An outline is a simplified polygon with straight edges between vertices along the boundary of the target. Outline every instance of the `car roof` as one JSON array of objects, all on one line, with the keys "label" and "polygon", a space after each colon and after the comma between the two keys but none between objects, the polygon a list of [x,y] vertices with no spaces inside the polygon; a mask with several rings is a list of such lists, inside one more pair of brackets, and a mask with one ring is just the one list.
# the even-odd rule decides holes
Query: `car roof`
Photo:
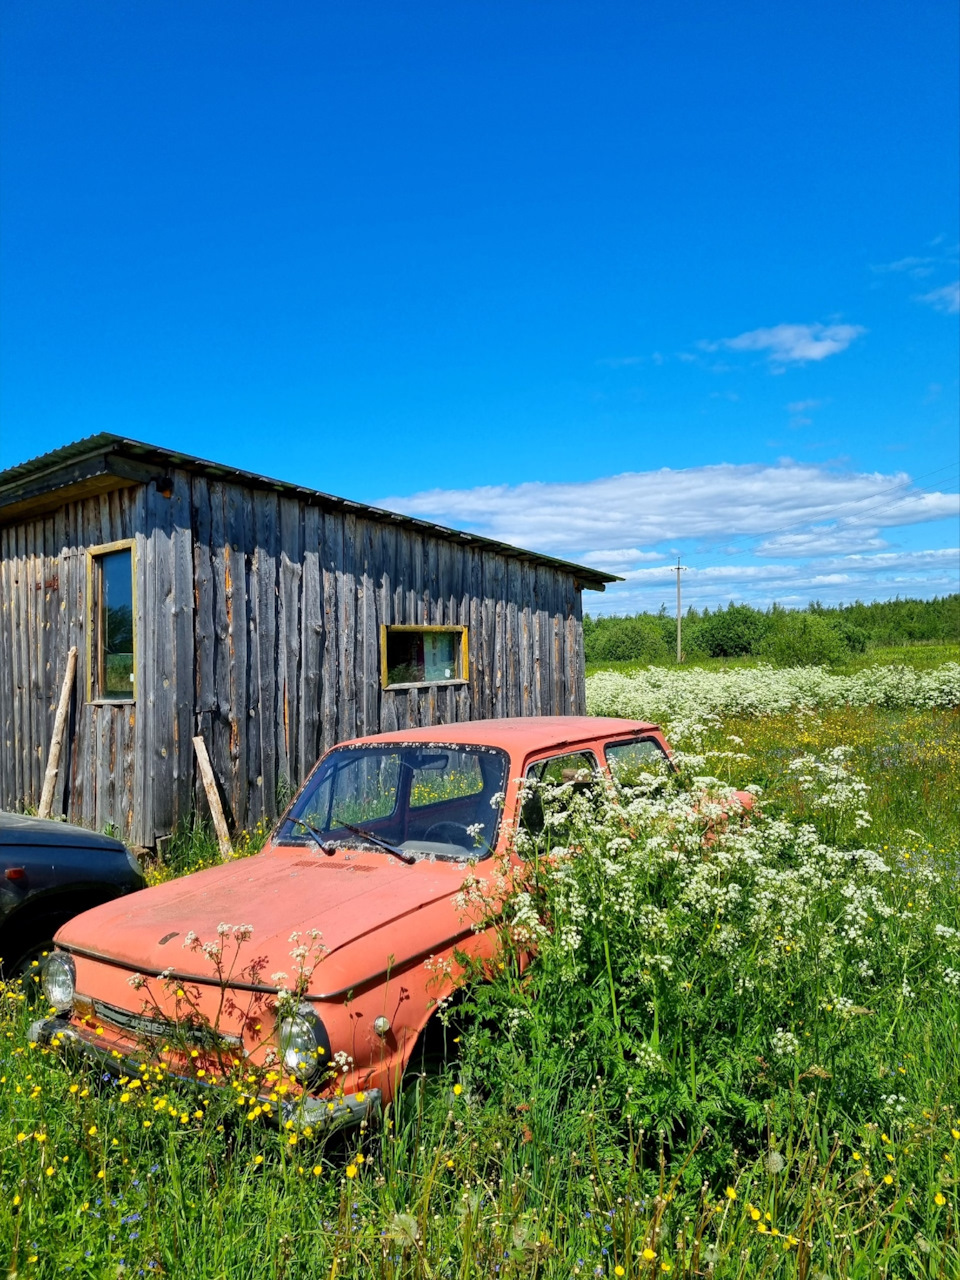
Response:
[{"label": "car roof", "polygon": [[658,726],[649,722],[609,717],[571,716],[530,716],[480,720],[388,732],[355,739],[350,743],[421,742],[502,747],[516,754],[553,748],[596,739],[656,730]]}]

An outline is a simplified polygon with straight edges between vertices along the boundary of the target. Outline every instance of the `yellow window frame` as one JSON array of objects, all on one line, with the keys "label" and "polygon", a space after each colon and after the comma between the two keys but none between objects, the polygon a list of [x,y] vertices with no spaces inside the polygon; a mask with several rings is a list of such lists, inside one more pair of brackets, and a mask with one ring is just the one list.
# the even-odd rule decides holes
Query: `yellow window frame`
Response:
[{"label": "yellow window frame", "polygon": [[[445,625],[394,625],[382,624],[380,630],[381,685],[386,690],[392,690],[427,687],[438,685],[446,686],[463,684],[469,682],[469,628],[463,624]],[[393,684],[388,683],[389,674],[387,650],[387,641],[389,633],[460,633],[459,665],[459,674],[451,679],[408,682]]]},{"label": "yellow window frame", "polygon": [[[137,551],[135,539],[122,539],[88,548],[86,558],[86,702],[96,705],[122,704],[137,702],[138,662],[137,624],[138,620],[137,581]],[[131,593],[133,621],[133,679],[130,697],[94,695],[94,660],[102,664],[102,651],[99,642],[94,649],[95,628],[98,634],[101,621],[102,591],[96,594],[96,619],[94,584],[95,560],[107,554],[128,549],[131,554]],[[98,671],[98,691],[103,687],[103,672]]]}]

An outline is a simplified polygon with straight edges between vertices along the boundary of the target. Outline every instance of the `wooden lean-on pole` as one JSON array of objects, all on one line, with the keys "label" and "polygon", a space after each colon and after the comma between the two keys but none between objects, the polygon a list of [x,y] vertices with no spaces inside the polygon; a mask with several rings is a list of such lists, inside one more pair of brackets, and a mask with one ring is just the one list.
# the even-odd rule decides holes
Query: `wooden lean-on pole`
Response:
[{"label": "wooden lean-on pole", "polygon": [[38,813],[39,818],[48,818],[51,811],[69,705],[76,670],[78,651],[76,647],[71,647],[68,654],[67,664],[54,723],[53,734],[44,779]]},{"label": "wooden lean-on pole", "polygon": [[196,753],[201,777],[210,808],[221,854],[224,858],[232,853],[232,847],[227,825],[209,756],[203,738],[198,736],[192,739]]}]

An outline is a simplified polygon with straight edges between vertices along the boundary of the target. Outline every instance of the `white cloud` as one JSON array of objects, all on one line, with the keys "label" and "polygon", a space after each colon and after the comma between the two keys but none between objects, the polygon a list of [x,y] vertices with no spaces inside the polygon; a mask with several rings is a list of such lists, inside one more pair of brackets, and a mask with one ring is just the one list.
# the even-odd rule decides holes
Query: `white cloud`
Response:
[{"label": "white cloud", "polygon": [[886,474],[833,471],[814,465],[785,461],[777,465],[732,464],[628,473],[581,482],[502,485],[460,490],[434,490],[382,499],[379,506],[472,530],[508,543],[563,555],[591,555],[633,547],[650,552],[662,543],[688,539],[719,542],[732,537],[765,537],[828,523],[860,528],[865,538],[873,536],[878,528],[907,526],[957,514],[958,495],[916,491],[905,473]]},{"label": "white cloud", "polygon": [[617,572],[613,566],[620,565],[626,565],[630,566],[640,563],[665,560],[666,552],[652,551],[643,551],[637,548],[623,548],[598,551],[584,552],[579,558],[584,564],[605,568],[612,572]]},{"label": "white cloud", "polygon": [[790,414],[802,414],[820,408],[825,402],[818,399],[805,399],[787,404],[787,409]]},{"label": "white cloud", "polygon": [[960,313],[960,280],[933,290],[926,294],[919,296],[918,300],[932,306],[938,310],[950,314]]},{"label": "white cloud", "polygon": [[879,274],[888,273],[907,273],[912,277],[918,279],[928,276],[933,270],[937,259],[929,257],[908,256],[896,261],[884,264],[876,264],[871,266],[872,271]]},{"label": "white cloud", "polygon": [[765,352],[775,365],[821,360],[846,350],[855,339],[867,331],[863,326],[846,324],[781,324],[768,328],[762,328],[717,341],[705,341],[700,344],[704,350],[713,351],[723,349],[752,352]]},{"label": "white cloud", "polygon": [[873,555],[853,554],[828,563],[851,571],[873,573],[880,569],[887,571],[932,566],[942,566],[960,571],[960,548],[942,548],[911,551],[885,552]]},{"label": "white cloud", "polygon": [[859,473],[784,460],[775,465],[734,464],[628,473],[581,482],[502,485],[460,490],[436,490],[382,500],[382,506],[607,570],[627,579],[586,602],[593,611],[617,612],[656,607],[669,597],[672,579],[668,559],[684,547],[684,598],[701,605],[732,599],[791,602],[820,594],[826,599],[852,584],[865,598],[897,592],[928,595],[960,589],[960,557],[956,551],[907,551],[892,549],[882,531],[957,517],[960,512],[960,494],[919,490],[905,473]]},{"label": "white cloud", "polygon": [[[813,598],[835,603],[842,600],[888,598],[896,594],[924,597],[958,591],[960,572],[960,547],[934,550],[843,556],[799,564],[708,564],[690,568],[683,578],[683,606],[712,607],[732,600],[747,601],[764,608],[775,601],[785,605],[801,605]],[[604,597],[586,597],[585,604],[589,612],[620,613],[657,609],[662,602],[671,607],[674,581],[666,565],[659,569],[639,569],[629,573],[627,582],[610,586]]]},{"label": "white cloud", "polygon": [[878,550],[887,546],[886,540],[875,536],[876,530],[854,527],[839,527],[834,525],[815,527],[799,533],[786,533],[764,540],[754,548],[753,554],[763,557],[782,556],[803,557],[864,550]]}]

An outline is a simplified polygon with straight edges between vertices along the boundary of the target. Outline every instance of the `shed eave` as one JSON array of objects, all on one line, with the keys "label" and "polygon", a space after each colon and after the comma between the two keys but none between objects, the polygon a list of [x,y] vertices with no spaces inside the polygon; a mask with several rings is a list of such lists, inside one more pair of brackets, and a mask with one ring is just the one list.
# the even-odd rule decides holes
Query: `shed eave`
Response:
[{"label": "shed eave", "polygon": [[52,510],[63,503],[125,485],[150,482],[175,467],[216,480],[261,489],[270,489],[328,509],[340,510],[374,520],[396,523],[413,531],[570,574],[578,589],[603,591],[607,585],[624,579],[589,567],[413,517],[150,444],[109,433],[99,433],[19,464],[0,473],[0,523],[6,524],[24,517]]}]

